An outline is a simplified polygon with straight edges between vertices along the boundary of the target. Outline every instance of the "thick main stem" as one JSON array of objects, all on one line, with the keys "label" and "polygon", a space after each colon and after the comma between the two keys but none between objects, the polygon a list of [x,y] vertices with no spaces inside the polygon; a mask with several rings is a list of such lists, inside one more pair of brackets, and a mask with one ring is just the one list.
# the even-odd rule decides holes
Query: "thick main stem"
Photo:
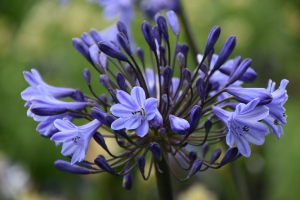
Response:
[{"label": "thick main stem", "polygon": [[[156,179],[157,183],[157,187],[159,198],[161,200],[173,200],[173,195],[171,178],[169,169],[166,162],[167,162],[164,158],[164,156],[163,156],[161,161],[156,162],[158,163],[159,169],[155,166]],[[162,173],[158,170],[160,169],[163,173]],[[166,153],[164,152],[163,152],[161,153]]]}]

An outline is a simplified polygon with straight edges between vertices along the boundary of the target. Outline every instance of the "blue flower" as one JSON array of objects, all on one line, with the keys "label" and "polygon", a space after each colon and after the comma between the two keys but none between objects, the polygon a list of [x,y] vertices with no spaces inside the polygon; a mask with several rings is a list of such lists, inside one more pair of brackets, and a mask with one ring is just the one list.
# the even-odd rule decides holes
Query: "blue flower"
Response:
[{"label": "blue flower", "polygon": [[41,85],[55,98],[61,98],[71,96],[73,93],[74,95],[75,90],[71,88],[66,88],[56,87],[49,85],[43,81],[42,77],[36,69],[32,69],[31,72],[25,71],[23,72],[25,80],[29,83],[30,86],[24,90],[21,94],[22,99],[26,101],[30,101],[30,99],[34,96],[40,96],[40,93],[37,88],[40,84]]},{"label": "blue flower", "polygon": [[102,124],[101,122],[100,122],[96,119],[82,126],[76,126],[67,119],[62,120],[58,119],[54,122],[55,127],[61,131],[57,133],[52,136],[51,139],[52,140],[56,142],[63,142],[62,150],[61,153],[65,156],[72,156],[71,165],[75,164],[76,162],[80,162],[84,160],[85,158],[86,153],[88,149],[89,142],[90,140],[98,129]]},{"label": "blue flower", "polygon": [[85,108],[89,104],[86,102],[66,102],[55,99],[46,89],[44,86],[40,85],[36,88],[40,94],[40,95],[32,97],[30,100],[31,105],[30,106],[30,111],[35,114],[41,116],[50,116],[65,113],[69,109],[77,110],[81,110]]},{"label": "blue flower", "polygon": [[134,87],[131,92],[131,95],[121,90],[117,91],[117,98],[121,104],[116,104],[111,107],[111,111],[114,116],[120,117],[112,123],[111,128],[114,130],[119,130],[124,128],[131,129],[136,129],[137,136],[144,137],[148,133],[149,127],[149,123],[148,121],[153,119],[157,110],[157,105],[158,101],[154,98],[150,98],[146,99],[144,90],[140,87]]},{"label": "blue flower", "polygon": [[287,116],[285,113],[286,109],[283,106],[287,100],[288,96],[286,91],[286,87],[288,83],[288,80],[284,79],[283,79],[278,89],[276,91],[275,88],[275,83],[270,80],[269,81],[268,87],[267,89],[271,94],[273,98],[272,102],[266,105],[269,109],[269,113],[270,113],[267,117],[263,119],[264,122],[269,125],[272,131],[276,136],[279,140],[280,137],[283,133],[282,125],[285,125]]},{"label": "blue flower", "polygon": [[247,157],[249,157],[251,153],[249,142],[257,145],[261,145],[265,142],[265,137],[269,132],[268,127],[264,124],[258,121],[265,118],[269,113],[269,109],[265,106],[258,106],[260,100],[257,98],[246,104],[240,103],[236,108],[235,112],[229,112],[222,109],[218,107],[213,107],[214,112],[228,127],[229,131],[226,137],[226,142],[231,148],[235,142],[241,154]]}]

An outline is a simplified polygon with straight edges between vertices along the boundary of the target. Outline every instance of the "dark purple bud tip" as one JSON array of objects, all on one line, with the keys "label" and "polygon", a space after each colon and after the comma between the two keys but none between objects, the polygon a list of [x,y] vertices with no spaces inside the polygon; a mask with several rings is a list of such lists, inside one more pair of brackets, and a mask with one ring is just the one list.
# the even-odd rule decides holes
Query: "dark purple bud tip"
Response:
[{"label": "dark purple bud tip", "polygon": [[124,146],[125,142],[123,139],[118,139],[118,141],[117,141],[119,146]]},{"label": "dark purple bud tip", "polygon": [[[168,101],[167,96],[165,93],[163,96],[162,94],[162,99],[164,103],[168,104]],[[173,106],[173,102],[171,97],[169,97],[169,100],[170,106]]]},{"label": "dark purple bud tip", "polygon": [[116,75],[116,79],[117,83],[121,90],[125,91],[126,93],[127,91],[127,89],[125,80],[124,75],[120,72],[119,71]]},{"label": "dark purple bud tip", "polygon": [[236,37],[234,36],[230,36],[226,41],[222,49],[216,62],[214,66],[214,70],[218,70],[221,67],[231,54],[235,47],[236,43]]},{"label": "dark purple bud tip", "polygon": [[155,159],[160,161],[161,159],[162,161],[162,156],[161,149],[159,144],[155,142],[151,142],[149,145],[149,148],[152,153],[152,154],[155,158]]},{"label": "dark purple bud tip", "polygon": [[117,22],[117,27],[118,31],[124,34],[124,35],[127,39],[128,40],[129,40],[128,33],[127,34],[127,29],[124,23],[120,21]]},{"label": "dark purple bud tip", "polygon": [[161,45],[162,40],[161,36],[162,38],[162,33],[158,25],[155,25],[153,28],[154,35],[156,39],[158,44]]},{"label": "dark purple bud tip", "polygon": [[83,55],[89,62],[93,64],[93,63],[90,57],[89,52],[88,46],[80,39],[78,38],[73,38],[72,41],[72,43],[75,49]]},{"label": "dark purple bud tip", "polygon": [[115,170],[111,168],[109,164],[107,162],[104,156],[102,155],[98,155],[98,156],[94,161],[97,166],[103,170],[113,175],[117,175],[116,174]]},{"label": "dark purple bud tip", "polygon": [[208,37],[205,50],[204,55],[204,56],[208,55],[213,48],[219,37],[221,32],[221,30],[219,26],[215,26],[210,32],[208,36]]},{"label": "dark purple bud tip", "polygon": [[74,165],[70,165],[72,164],[66,161],[60,160],[56,160],[54,164],[57,169],[62,171],[65,172],[73,174],[82,174],[80,175],[90,174],[90,171],[84,168],[79,167],[79,166]]},{"label": "dark purple bud tip", "polygon": [[202,156],[204,159],[206,155],[209,150],[210,147],[208,143],[207,142],[203,144],[202,149]]},{"label": "dark purple bud tip", "polygon": [[223,158],[220,163],[220,166],[223,166],[228,163],[234,160],[236,156],[238,153],[238,148],[236,147],[230,147],[226,152]]},{"label": "dark purple bud tip", "polygon": [[217,148],[219,149],[214,150],[214,152],[213,152],[209,161],[209,163],[210,165],[214,163],[216,161],[217,161],[220,156],[222,151],[220,150],[222,149]]},{"label": "dark purple bud tip", "polygon": [[211,120],[207,119],[204,124],[205,131],[206,135],[208,135],[212,127],[212,123]]},{"label": "dark purple bud tip", "polygon": [[102,41],[98,43],[98,46],[100,50],[104,53],[109,56],[120,60],[123,61],[127,62],[128,60],[128,59],[116,46],[111,43],[104,41]]},{"label": "dark purple bud tip", "polygon": [[158,129],[160,129],[162,127],[163,123],[163,119],[160,113],[158,112],[157,112],[152,120],[150,121],[153,127],[153,128]]},{"label": "dark purple bud tip", "polygon": [[204,80],[202,78],[198,78],[196,82],[196,85],[198,93],[200,97],[200,99],[203,103],[205,96],[205,92],[206,86]]},{"label": "dark purple bud tip", "polygon": [[91,45],[95,44],[94,40],[93,39],[90,35],[85,32],[81,35],[81,38],[88,47],[93,46]]},{"label": "dark purple bud tip", "polygon": [[[133,177],[132,172],[131,170],[130,172],[125,175],[124,174],[123,181],[122,185],[124,189],[129,190],[132,188],[133,181]],[[130,168],[130,166],[127,166],[125,170],[125,174]]]},{"label": "dark purple bud tip", "polygon": [[111,88],[109,84],[109,79],[107,75],[104,74],[100,75],[100,76],[99,80],[102,85],[108,90],[112,89]]},{"label": "dark purple bud tip", "polygon": [[82,90],[76,89],[74,93],[74,95],[73,93],[71,97],[77,101],[80,102],[84,102],[85,100],[83,93],[80,91]]},{"label": "dark purple bud tip", "polygon": [[157,23],[162,33],[165,40],[167,41],[169,40],[168,29],[166,19],[161,15],[157,17]]},{"label": "dark purple bud tip", "polygon": [[145,39],[149,46],[153,52],[156,52],[156,48],[155,39],[154,33],[151,26],[149,22],[145,21],[142,24],[141,29]]},{"label": "dark purple bud tip", "polygon": [[138,156],[137,159],[137,163],[140,171],[142,175],[144,175],[145,169],[145,160],[144,156]]},{"label": "dark purple bud tip", "polygon": [[181,51],[185,57],[186,58],[187,58],[189,50],[189,46],[185,43],[183,43],[181,47]]},{"label": "dark purple bud tip", "polygon": [[61,114],[66,112],[69,110],[65,107],[59,107],[47,106],[43,106],[33,105],[30,109],[31,112],[37,115],[42,116],[49,116]]},{"label": "dark purple bud tip", "polygon": [[104,139],[102,135],[98,132],[96,132],[93,136],[94,140],[105,150],[108,151],[108,149]]},{"label": "dark purple bud tip", "polygon": [[131,57],[132,56],[132,52],[131,52],[129,40],[127,38],[124,34],[120,32],[120,33],[117,34],[117,39],[120,45],[124,50],[127,54],[128,55]]},{"label": "dark purple bud tip", "polygon": [[194,132],[198,125],[201,117],[202,111],[201,107],[197,105],[195,105],[192,109],[190,115],[190,121],[189,119],[190,128],[188,133],[190,134]]},{"label": "dark purple bud tip", "polygon": [[199,171],[201,167],[203,162],[202,159],[199,159],[195,161],[194,162],[188,175],[188,178],[190,178],[194,175]]},{"label": "dark purple bud tip", "polygon": [[106,103],[107,103],[107,96],[105,94],[101,94],[99,98],[100,98],[100,100]]},{"label": "dark purple bud tip", "polygon": [[213,46],[207,56],[207,61],[210,66],[210,64],[214,53],[214,49]]},{"label": "dark purple bud tip", "polygon": [[191,82],[191,79],[192,75],[190,70],[187,68],[186,67],[183,71],[183,76],[187,81],[190,85]]},{"label": "dark purple bud tip", "polygon": [[92,28],[91,30],[90,28],[90,34],[92,38],[93,38],[97,45],[100,41],[102,41],[103,40],[100,34],[96,29]]},{"label": "dark purple bud tip", "polygon": [[175,35],[179,35],[180,31],[180,29],[178,19],[176,13],[173,11],[171,10],[167,12],[166,15],[168,23],[170,27]]},{"label": "dark purple bud tip", "polygon": [[93,117],[102,123],[106,125],[108,125],[108,124],[105,118],[106,116],[106,115],[100,108],[94,107],[91,109],[91,113]]},{"label": "dark purple bud tip", "polygon": [[232,84],[239,79],[240,79],[240,77],[244,75],[250,66],[252,62],[252,60],[248,58],[244,60],[243,60],[238,67],[230,77],[227,83],[227,85],[231,85]]},{"label": "dark purple bud tip", "polygon": [[189,157],[190,163],[191,164],[195,163],[194,162],[197,158],[197,152],[195,151],[191,151],[189,154],[188,159]]},{"label": "dark purple bud tip", "polygon": [[185,59],[184,55],[180,52],[177,54],[177,58],[179,65],[179,67],[183,67],[184,65]]},{"label": "dark purple bud tip", "polygon": [[89,70],[90,69],[85,68],[83,71],[83,76],[87,84],[90,85],[91,74]]},{"label": "dark purple bud tip", "polygon": [[169,86],[172,76],[172,71],[171,67],[167,66],[164,68],[163,74],[164,82],[164,86],[165,88],[169,88]]},{"label": "dark purple bud tip", "polygon": [[200,69],[205,75],[206,77],[208,74],[208,70],[209,72],[207,65],[205,63],[202,63],[201,67],[200,65]]},{"label": "dark purple bud tip", "polygon": [[138,47],[136,50],[136,53],[141,62],[144,64],[144,52],[142,48]]}]

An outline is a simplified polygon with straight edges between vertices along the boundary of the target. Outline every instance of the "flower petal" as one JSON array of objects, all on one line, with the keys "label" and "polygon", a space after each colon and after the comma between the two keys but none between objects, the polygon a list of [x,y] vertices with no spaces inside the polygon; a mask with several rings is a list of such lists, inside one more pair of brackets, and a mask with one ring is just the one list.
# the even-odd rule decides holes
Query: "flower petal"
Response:
[{"label": "flower petal", "polygon": [[141,123],[141,117],[139,117],[135,115],[135,116],[130,117],[124,124],[125,128],[130,129],[135,129],[139,127]]},{"label": "flower petal", "polygon": [[251,152],[251,150],[249,142],[242,136],[236,135],[238,134],[233,134],[235,142],[237,146],[239,151],[243,156],[248,157],[250,156]]},{"label": "flower petal", "polygon": [[112,106],[110,110],[113,115],[118,117],[125,118],[132,116],[134,115],[132,113],[136,110],[134,110],[130,107],[124,104],[116,104]]},{"label": "flower petal", "polygon": [[124,123],[128,120],[130,119],[128,118],[120,118],[116,120],[111,124],[111,129],[115,130],[119,130],[125,128]]},{"label": "flower petal", "polygon": [[149,122],[146,120],[142,120],[141,124],[140,125],[136,130],[137,135],[141,137],[143,137],[148,133],[149,129]]},{"label": "flower petal", "polygon": [[136,109],[137,109],[132,100],[131,96],[126,92],[122,90],[118,90],[116,95],[118,100],[119,100],[120,103],[135,110]]},{"label": "flower petal", "polygon": [[69,140],[78,135],[78,131],[76,130],[70,130],[72,131],[67,131],[59,132],[55,134],[51,137],[51,140],[58,142],[64,142]]},{"label": "flower petal", "polygon": [[232,112],[229,112],[222,109],[216,106],[213,106],[213,110],[214,114],[216,114],[218,118],[220,118],[227,126],[228,124],[228,120],[229,118],[232,114]]},{"label": "flower petal", "polygon": [[154,118],[157,107],[158,102],[157,99],[153,98],[149,98],[145,101],[145,105],[146,119],[148,120],[152,120]]},{"label": "flower petal", "polygon": [[61,131],[77,130],[77,127],[72,123],[68,120],[64,120],[58,119],[54,121],[54,123],[55,127]]},{"label": "flower petal", "polygon": [[234,143],[234,139],[233,134],[230,130],[226,136],[226,142],[228,146],[232,147]]},{"label": "flower petal", "polygon": [[145,101],[146,99],[144,90],[140,87],[134,87],[131,91],[131,96],[132,100],[136,106],[138,106],[140,108],[144,108]]}]

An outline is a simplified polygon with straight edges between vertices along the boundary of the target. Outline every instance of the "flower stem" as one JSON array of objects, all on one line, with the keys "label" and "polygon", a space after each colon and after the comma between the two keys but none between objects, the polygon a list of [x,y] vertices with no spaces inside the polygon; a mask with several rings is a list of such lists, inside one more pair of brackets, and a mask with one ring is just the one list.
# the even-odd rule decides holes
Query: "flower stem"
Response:
[{"label": "flower stem", "polygon": [[[172,184],[170,174],[170,172],[166,162],[167,162],[164,158],[164,156],[162,156],[162,160],[161,161],[157,161],[157,163],[159,167],[159,169],[158,169],[156,165],[155,167],[156,179],[157,183],[157,187],[159,198],[159,200],[173,200]],[[159,170],[160,169],[163,173],[159,172]],[[161,152],[164,153],[166,152]]]}]

